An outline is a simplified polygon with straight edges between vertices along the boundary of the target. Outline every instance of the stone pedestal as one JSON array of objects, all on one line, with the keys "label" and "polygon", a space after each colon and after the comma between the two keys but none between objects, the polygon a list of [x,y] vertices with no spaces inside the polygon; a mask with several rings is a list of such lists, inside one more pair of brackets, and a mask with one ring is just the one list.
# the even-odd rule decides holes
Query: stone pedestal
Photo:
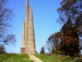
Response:
[{"label": "stone pedestal", "polygon": [[25,54],[25,48],[21,48],[21,54]]}]

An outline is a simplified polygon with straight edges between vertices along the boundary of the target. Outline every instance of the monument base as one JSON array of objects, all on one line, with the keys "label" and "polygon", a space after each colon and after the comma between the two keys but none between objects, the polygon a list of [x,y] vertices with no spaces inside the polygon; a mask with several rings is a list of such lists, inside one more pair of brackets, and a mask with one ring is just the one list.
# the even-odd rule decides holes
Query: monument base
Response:
[{"label": "monument base", "polygon": [[21,54],[25,54],[25,48],[22,47],[21,50]]}]

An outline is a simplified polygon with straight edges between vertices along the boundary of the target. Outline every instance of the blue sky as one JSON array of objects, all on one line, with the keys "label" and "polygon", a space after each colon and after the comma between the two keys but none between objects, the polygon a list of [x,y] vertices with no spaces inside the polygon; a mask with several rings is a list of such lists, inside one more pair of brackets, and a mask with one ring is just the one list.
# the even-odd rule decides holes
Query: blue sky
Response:
[{"label": "blue sky", "polygon": [[[33,13],[34,26],[35,34],[36,51],[39,52],[41,49],[41,47],[46,45],[46,42],[49,36],[55,32],[59,31],[61,29],[61,25],[59,23],[58,24],[56,20],[58,19],[58,14],[57,9],[60,5],[60,1],[62,0],[29,0],[29,6],[32,7]],[[12,24],[12,28],[8,29],[11,31],[9,32],[15,34],[16,38],[16,40],[17,40],[15,44],[13,45],[7,46],[6,44],[6,51],[10,53],[20,53],[20,49],[22,45],[22,28],[23,22],[25,19],[25,0],[9,0],[7,4],[7,7],[12,10],[13,10],[14,15],[15,13],[15,17],[13,17],[11,24]]]}]

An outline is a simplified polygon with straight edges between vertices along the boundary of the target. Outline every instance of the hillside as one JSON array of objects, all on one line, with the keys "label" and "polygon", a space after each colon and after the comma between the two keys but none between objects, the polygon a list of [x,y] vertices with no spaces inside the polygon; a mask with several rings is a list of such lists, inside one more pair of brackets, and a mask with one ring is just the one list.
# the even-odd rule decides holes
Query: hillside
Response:
[{"label": "hillside", "polygon": [[0,62],[34,62],[30,60],[29,56],[24,54],[25,55],[21,54],[0,54]]},{"label": "hillside", "polygon": [[65,56],[64,56],[56,55],[58,56],[54,55],[47,55],[39,54],[35,54],[35,56],[36,56],[43,60],[43,62],[82,62],[80,59],[75,59]]}]

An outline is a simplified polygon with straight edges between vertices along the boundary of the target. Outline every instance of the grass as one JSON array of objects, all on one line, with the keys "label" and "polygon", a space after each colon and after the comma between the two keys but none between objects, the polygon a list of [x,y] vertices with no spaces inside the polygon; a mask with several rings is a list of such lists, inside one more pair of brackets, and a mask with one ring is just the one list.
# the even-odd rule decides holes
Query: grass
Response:
[{"label": "grass", "polygon": [[[57,56],[55,55],[46,55],[40,54],[36,54],[34,55],[38,57],[42,60],[44,61],[42,62],[80,62],[80,60],[78,59],[73,59],[69,57],[62,56],[58,55]],[[81,60],[81,62],[82,62],[82,61]]]},{"label": "grass", "polygon": [[32,62],[34,61],[30,60],[29,56],[25,54],[0,54],[0,62]]}]

